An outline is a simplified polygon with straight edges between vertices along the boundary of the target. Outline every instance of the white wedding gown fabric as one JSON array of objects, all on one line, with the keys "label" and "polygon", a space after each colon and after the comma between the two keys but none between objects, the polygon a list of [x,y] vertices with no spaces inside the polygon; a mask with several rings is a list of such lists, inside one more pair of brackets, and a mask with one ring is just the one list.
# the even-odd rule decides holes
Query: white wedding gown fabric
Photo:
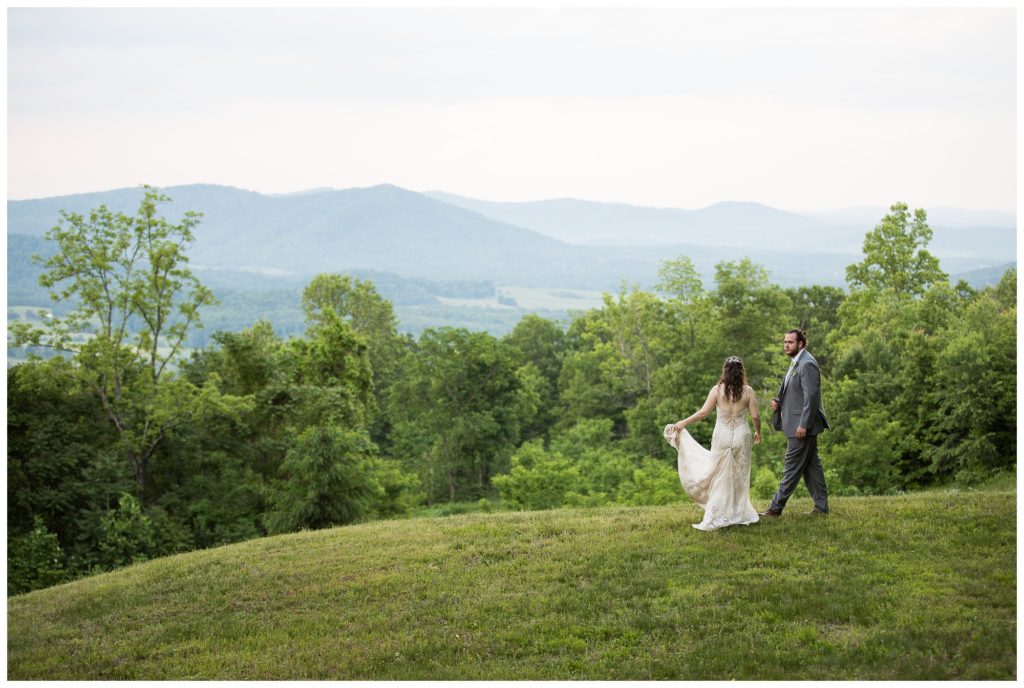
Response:
[{"label": "white wedding gown fabric", "polygon": [[663,436],[678,452],[678,472],[683,487],[693,500],[704,509],[704,517],[701,523],[691,525],[696,529],[710,531],[733,525],[748,525],[759,521],[759,516],[749,498],[750,476],[753,437],[746,420],[747,405],[743,403],[730,403],[719,399],[717,406],[717,416],[710,452],[698,443],[686,429],[676,431],[674,425],[666,425]]}]

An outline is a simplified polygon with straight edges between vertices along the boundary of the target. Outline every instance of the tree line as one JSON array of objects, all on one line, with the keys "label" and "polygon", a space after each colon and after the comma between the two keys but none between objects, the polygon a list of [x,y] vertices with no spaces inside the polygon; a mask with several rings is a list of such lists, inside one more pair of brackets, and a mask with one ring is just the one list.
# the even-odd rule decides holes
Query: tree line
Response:
[{"label": "tree line", "polygon": [[[503,338],[459,328],[426,329],[418,338],[399,334],[392,303],[379,295],[372,281],[336,274],[320,274],[305,287],[300,302],[306,325],[303,335],[282,339],[267,320],[236,332],[215,331],[209,345],[183,356],[183,345],[215,297],[188,269],[186,252],[201,216],[191,212],[175,225],[158,214],[167,198],[149,188],[134,217],[100,207],[86,216],[66,212],[46,237],[55,245],[40,282],[71,308],[42,328],[31,322],[10,325],[12,344],[47,348],[63,355],[33,359],[8,369],[8,593],[14,594],[163,555],[275,534],[383,518],[485,509],[662,504],[685,500],[662,428],[699,408],[728,355],[741,355],[765,416],[787,364],[780,342],[786,329],[801,327],[822,369],[825,405],[834,429],[822,436],[821,449],[832,495],[888,494],[944,483],[974,484],[1016,463],[1016,270],[1008,271],[997,286],[976,290],[961,282],[953,286],[927,247],[931,236],[924,211],[897,204],[865,238],[863,260],[847,268],[847,289],[825,286],[783,289],[772,283],[766,270],[747,258],[717,264],[713,284],[704,285],[689,257],[664,261],[653,293],[626,286],[565,324],[528,314]],[[786,438],[769,430],[754,454],[753,496],[767,500],[778,484]],[[708,446],[712,421],[689,429]]]}]

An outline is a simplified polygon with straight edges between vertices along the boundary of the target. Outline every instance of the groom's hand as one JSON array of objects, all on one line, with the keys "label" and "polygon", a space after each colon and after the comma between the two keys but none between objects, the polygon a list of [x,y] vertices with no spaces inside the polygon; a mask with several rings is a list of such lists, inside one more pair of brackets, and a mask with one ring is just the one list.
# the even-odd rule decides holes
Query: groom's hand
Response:
[{"label": "groom's hand", "polygon": [[802,440],[806,438],[807,432],[806,428],[801,426],[796,429],[796,438]]}]

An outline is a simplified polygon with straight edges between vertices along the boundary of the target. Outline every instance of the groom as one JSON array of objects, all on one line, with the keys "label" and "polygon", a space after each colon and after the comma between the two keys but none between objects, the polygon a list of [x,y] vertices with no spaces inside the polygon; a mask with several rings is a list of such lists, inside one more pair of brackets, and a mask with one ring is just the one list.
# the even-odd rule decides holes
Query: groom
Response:
[{"label": "groom", "polygon": [[802,477],[814,502],[814,508],[811,513],[824,515],[828,513],[827,489],[822,465],[817,449],[817,436],[825,429],[830,429],[821,401],[820,371],[816,359],[806,350],[807,342],[806,335],[802,330],[794,329],[786,333],[784,340],[784,351],[791,359],[790,367],[779,389],[778,398],[771,401],[773,412],[772,425],[774,429],[784,431],[788,439],[782,480],[768,510],[760,514],[766,517],[779,517]]}]

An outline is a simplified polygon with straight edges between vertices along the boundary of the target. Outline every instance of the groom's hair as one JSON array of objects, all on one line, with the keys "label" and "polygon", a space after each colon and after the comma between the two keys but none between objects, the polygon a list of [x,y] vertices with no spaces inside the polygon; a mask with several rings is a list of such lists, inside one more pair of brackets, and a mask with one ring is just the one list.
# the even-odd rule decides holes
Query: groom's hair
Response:
[{"label": "groom's hair", "polygon": [[807,347],[807,338],[806,334],[803,330],[797,329],[792,329],[787,332],[787,334],[794,334],[798,343],[803,345],[802,349]]}]

